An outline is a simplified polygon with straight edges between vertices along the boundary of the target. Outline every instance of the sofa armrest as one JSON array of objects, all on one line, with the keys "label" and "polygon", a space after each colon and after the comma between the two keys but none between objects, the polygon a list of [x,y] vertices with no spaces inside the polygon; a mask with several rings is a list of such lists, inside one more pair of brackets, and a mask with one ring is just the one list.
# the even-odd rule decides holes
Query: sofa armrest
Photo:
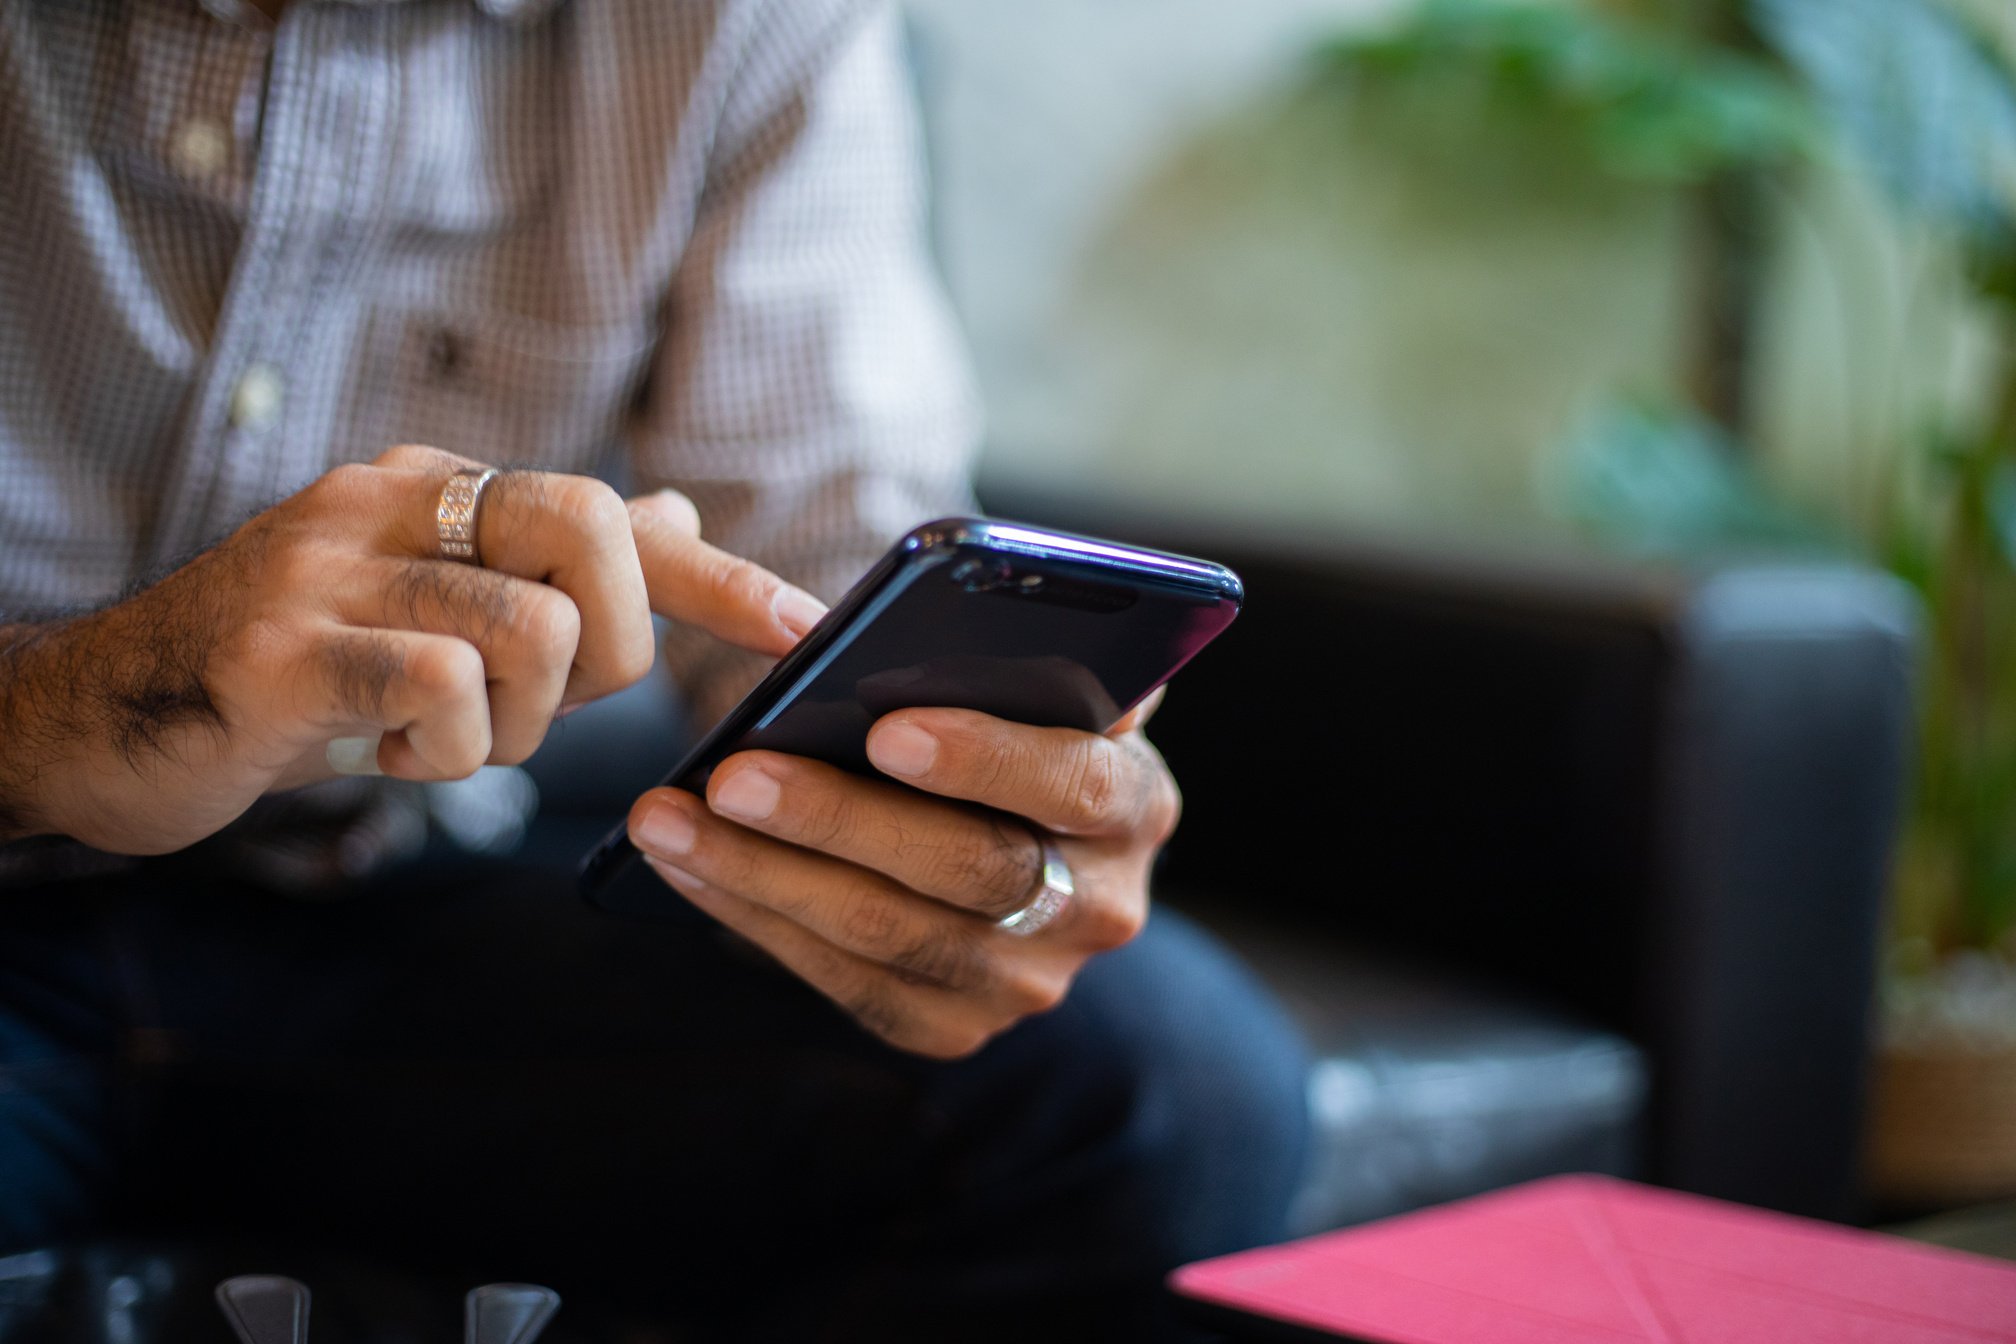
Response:
[{"label": "sofa armrest", "polygon": [[1896,580],[1861,570],[1805,567],[1730,569],[1695,585],[1672,625],[1675,651],[1657,779],[1657,889],[1646,928],[1643,1032],[1659,1062],[1655,1165],[1665,1179],[1705,1193],[1822,1216],[1849,1217],[1860,1211],[1856,1186],[1881,912],[1910,731],[1915,602]]}]

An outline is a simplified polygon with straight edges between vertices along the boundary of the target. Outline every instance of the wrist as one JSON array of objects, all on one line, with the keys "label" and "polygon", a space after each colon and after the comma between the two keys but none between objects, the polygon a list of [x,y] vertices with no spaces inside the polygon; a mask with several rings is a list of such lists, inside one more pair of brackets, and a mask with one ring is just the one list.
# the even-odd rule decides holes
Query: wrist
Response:
[{"label": "wrist", "polygon": [[67,619],[0,626],[0,832],[8,841],[54,835],[96,844],[93,833],[122,808],[122,789],[136,774],[140,745],[129,721],[145,709],[145,694],[132,684],[132,659],[147,661],[131,637],[149,618],[130,601]]}]

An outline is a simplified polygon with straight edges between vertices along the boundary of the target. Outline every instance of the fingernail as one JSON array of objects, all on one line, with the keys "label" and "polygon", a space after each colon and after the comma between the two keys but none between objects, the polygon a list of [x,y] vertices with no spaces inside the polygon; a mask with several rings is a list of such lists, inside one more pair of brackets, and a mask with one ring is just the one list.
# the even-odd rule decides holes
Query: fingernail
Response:
[{"label": "fingernail", "polygon": [[714,810],[746,821],[761,821],[773,814],[781,796],[781,788],[777,781],[759,769],[746,767],[736,772],[714,789],[711,804]]},{"label": "fingernail", "polygon": [[695,823],[682,809],[670,803],[659,803],[650,808],[637,824],[634,837],[641,849],[660,855],[684,855],[693,848],[697,835]]},{"label": "fingernail", "polygon": [[802,590],[786,585],[779,587],[773,601],[773,611],[779,621],[793,633],[801,637],[810,631],[827,612],[826,605]]},{"label": "fingernail", "polygon": [[382,734],[331,739],[326,748],[326,760],[330,767],[339,774],[354,776],[377,776],[383,773],[378,763],[377,756]]},{"label": "fingernail", "polygon": [[908,777],[921,776],[934,764],[939,742],[932,734],[909,722],[899,722],[881,729],[870,737],[867,749],[871,763],[888,773]]},{"label": "fingernail", "polygon": [[709,888],[705,882],[684,870],[656,858],[647,856],[646,861],[652,869],[670,884],[687,891],[704,891]]},{"label": "fingernail", "polygon": [[588,701],[561,704],[554,714],[554,721],[559,721],[584,708]]}]

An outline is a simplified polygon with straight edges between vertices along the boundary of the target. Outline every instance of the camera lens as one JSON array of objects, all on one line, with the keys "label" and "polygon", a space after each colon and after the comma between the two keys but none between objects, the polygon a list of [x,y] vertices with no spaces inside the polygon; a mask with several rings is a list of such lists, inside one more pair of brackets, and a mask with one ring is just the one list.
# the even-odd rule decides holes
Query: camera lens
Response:
[{"label": "camera lens", "polygon": [[948,576],[968,592],[979,592],[990,591],[1007,582],[1012,574],[1006,562],[969,559],[955,565]]}]

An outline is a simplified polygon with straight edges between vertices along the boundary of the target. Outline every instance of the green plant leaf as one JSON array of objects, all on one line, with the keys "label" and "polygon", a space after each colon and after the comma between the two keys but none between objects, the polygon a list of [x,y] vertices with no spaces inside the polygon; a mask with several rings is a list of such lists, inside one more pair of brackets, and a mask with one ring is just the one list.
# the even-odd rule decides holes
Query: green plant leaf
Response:
[{"label": "green plant leaf", "polygon": [[1820,138],[1804,93],[1768,62],[1684,39],[1676,33],[1571,4],[1536,4],[1528,0],[1422,0],[1389,26],[1337,40],[1323,50],[1329,69],[1397,78],[1465,82],[1501,95],[1500,103],[1535,115],[1566,117],[1581,128],[1595,160],[1608,172],[1625,178],[1680,184],[1694,183],[1725,169],[1771,163],[1808,153]]},{"label": "green plant leaf", "polygon": [[1607,542],[1638,551],[1665,554],[1689,554],[1750,547],[1836,551],[1843,547],[1835,534],[1776,499],[1752,477],[1725,432],[1697,412],[1651,404],[1612,402],[1600,407],[1550,460],[1542,476],[1542,489],[1550,509]]},{"label": "green plant leaf", "polygon": [[2016,79],[1990,46],[1954,13],[1929,0],[1750,0],[1750,12],[1760,33],[1814,89],[1836,131],[1891,196],[1908,209],[1978,233],[2007,233],[2011,224],[2011,189],[2016,186]]}]

